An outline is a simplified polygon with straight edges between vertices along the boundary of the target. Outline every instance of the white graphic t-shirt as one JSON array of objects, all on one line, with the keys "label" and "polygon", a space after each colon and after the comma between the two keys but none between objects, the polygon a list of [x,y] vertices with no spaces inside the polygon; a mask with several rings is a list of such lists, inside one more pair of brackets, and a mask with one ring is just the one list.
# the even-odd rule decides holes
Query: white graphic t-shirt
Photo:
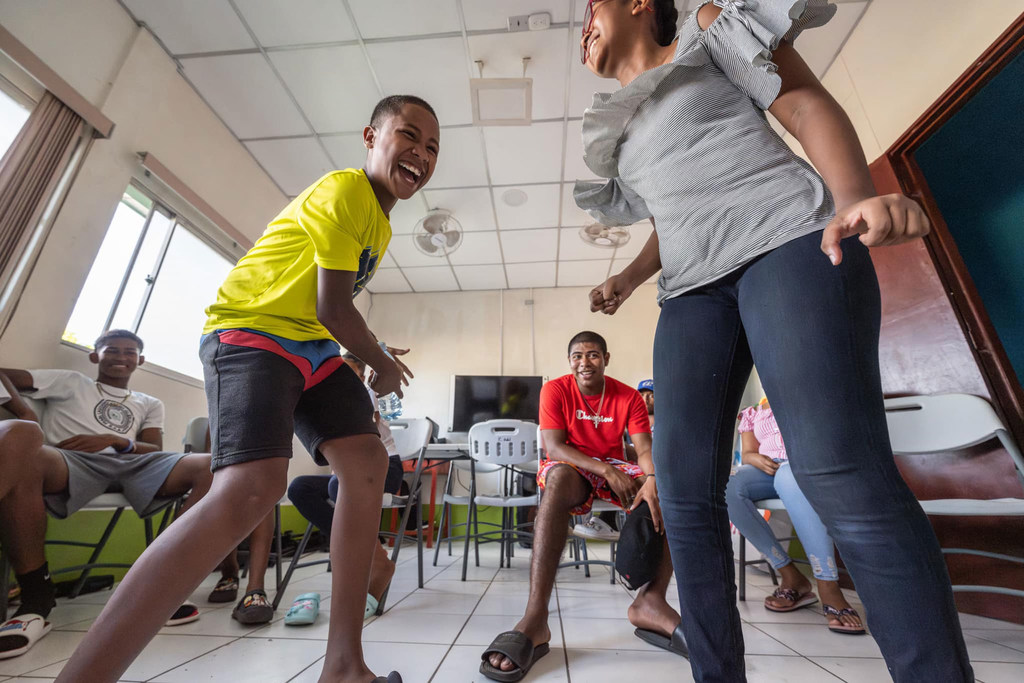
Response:
[{"label": "white graphic t-shirt", "polygon": [[[47,444],[54,445],[78,434],[98,435],[109,434],[136,440],[140,431],[150,428],[164,428],[164,406],[159,399],[139,392],[101,384],[81,373],[69,370],[30,370],[35,391],[25,391],[24,396],[46,401],[46,409],[42,417],[41,424]],[[100,452],[115,453],[112,447]]]}]

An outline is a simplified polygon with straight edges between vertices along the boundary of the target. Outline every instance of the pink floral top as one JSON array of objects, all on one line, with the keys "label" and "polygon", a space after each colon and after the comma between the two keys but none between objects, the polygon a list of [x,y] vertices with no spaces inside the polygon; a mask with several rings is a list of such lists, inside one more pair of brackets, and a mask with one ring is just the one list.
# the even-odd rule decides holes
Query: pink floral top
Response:
[{"label": "pink floral top", "polygon": [[759,442],[759,453],[776,460],[787,460],[788,458],[779,428],[770,407],[752,406],[742,411],[739,416],[740,422],[738,429],[740,433],[752,431]]}]

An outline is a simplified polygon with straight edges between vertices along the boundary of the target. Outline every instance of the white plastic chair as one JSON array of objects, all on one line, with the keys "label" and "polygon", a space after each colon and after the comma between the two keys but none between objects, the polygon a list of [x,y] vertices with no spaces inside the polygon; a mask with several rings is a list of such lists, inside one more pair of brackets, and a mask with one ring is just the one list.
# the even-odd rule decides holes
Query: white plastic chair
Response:
[{"label": "white plastic chair", "polygon": [[475,520],[479,505],[502,508],[502,524],[500,529],[471,535],[482,538],[486,541],[495,540],[500,543],[499,567],[506,567],[506,557],[510,563],[515,542],[522,536],[532,537],[532,532],[525,531],[515,524],[514,508],[537,506],[539,498],[538,494],[522,495],[514,492],[516,474],[528,463],[538,463],[540,450],[538,446],[538,430],[535,424],[517,420],[506,420],[498,419],[476,424],[469,430],[468,441],[472,472],[480,465],[501,468],[502,483],[498,493],[479,495],[476,489],[475,476],[471,480],[470,504],[464,550],[462,580],[466,579],[468,564],[469,543],[472,536],[468,533],[468,520]]},{"label": "white plastic chair", "polygon": [[[989,403],[980,397],[963,394],[942,394],[937,395],[894,398],[885,400],[885,408],[892,447],[895,455],[933,454],[964,449],[996,438],[1009,454],[1024,493],[1024,459],[1019,448]],[[990,499],[969,499],[965,498],[922,500],[920,504],[927,515],[964,517],[987,516],[1024,516],[1024,497]],[[973,555],[997,559],[1024,565],[1024,558],[986,551],[960,548],[942,548],[943,553]],[[1005,587],[984,585],[953,585],[953,591],[995,593],[1024,597],[1024,591]]]}]

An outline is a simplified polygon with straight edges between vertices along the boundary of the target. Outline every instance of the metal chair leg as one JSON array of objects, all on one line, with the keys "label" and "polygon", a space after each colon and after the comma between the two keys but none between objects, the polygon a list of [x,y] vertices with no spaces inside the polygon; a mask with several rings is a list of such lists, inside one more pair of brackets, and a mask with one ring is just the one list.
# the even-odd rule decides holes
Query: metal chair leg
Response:
[{"label": "metal chair leg", "polygon": [[[109,539],[117,523],[124,511],[124,508],[118,508],[114,513],[110,521],[104,531],[100,539],[94,548],[87,563],[89,565],[95,564],[98,558]],[[86,567],[82,572],[79,578],[76,582],[69,596],[71,598],[77,598],[81,592],[91,571],[91,567]]]},{"label": "metal chair leg", "polygon": [[738,588],[739,594],[738,596],[740,601],[746,601],[746,583],[745,579],[746,569],[746,542],[743,535],[739,533],[739,575]]},{"label": "metal chair leg", "polygon": [[310,522],[307,527],[291,561],[289,567],[282,580],[278,580],[278,587],[272,604],[275,610],[276,610],[290,581],[298,563],[307,546],[313,530],[314,525]]},{"label": "metal chair leg", "polygon": [[[438,529],[434,552],[433,566],[437,566],[444,528],[448,507],[449,507],[447,503],[443,503]],[[449,537],[448,546],[449,544],[449,555],[451,542]]]},{"label": "metal chair leg", "polygon": [[279,503],[275,505],[275,543],[276,561],[275,565],[276,569],[276,586],[280,586],[282,579],[282,571],[281,566],[283,562],[282,543],[281,511]]}]

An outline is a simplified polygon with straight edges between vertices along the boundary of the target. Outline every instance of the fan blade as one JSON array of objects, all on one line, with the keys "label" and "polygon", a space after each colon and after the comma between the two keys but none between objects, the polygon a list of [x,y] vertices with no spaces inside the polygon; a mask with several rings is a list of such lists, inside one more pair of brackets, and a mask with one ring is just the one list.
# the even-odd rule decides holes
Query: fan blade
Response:
[{"label": "fan blade", "polygon": [[451,248],[456,246],[459,242],[461,238],[461,233],[454,231],[446,232],[445,235],[447,243],[447,247]]},{"label": "fan blade", "polygon": [[420,249],[426,253],[431,254],[435,253],[437,251],[437,247],[433,244],[429,235],[415,235],[416,242]]}]

